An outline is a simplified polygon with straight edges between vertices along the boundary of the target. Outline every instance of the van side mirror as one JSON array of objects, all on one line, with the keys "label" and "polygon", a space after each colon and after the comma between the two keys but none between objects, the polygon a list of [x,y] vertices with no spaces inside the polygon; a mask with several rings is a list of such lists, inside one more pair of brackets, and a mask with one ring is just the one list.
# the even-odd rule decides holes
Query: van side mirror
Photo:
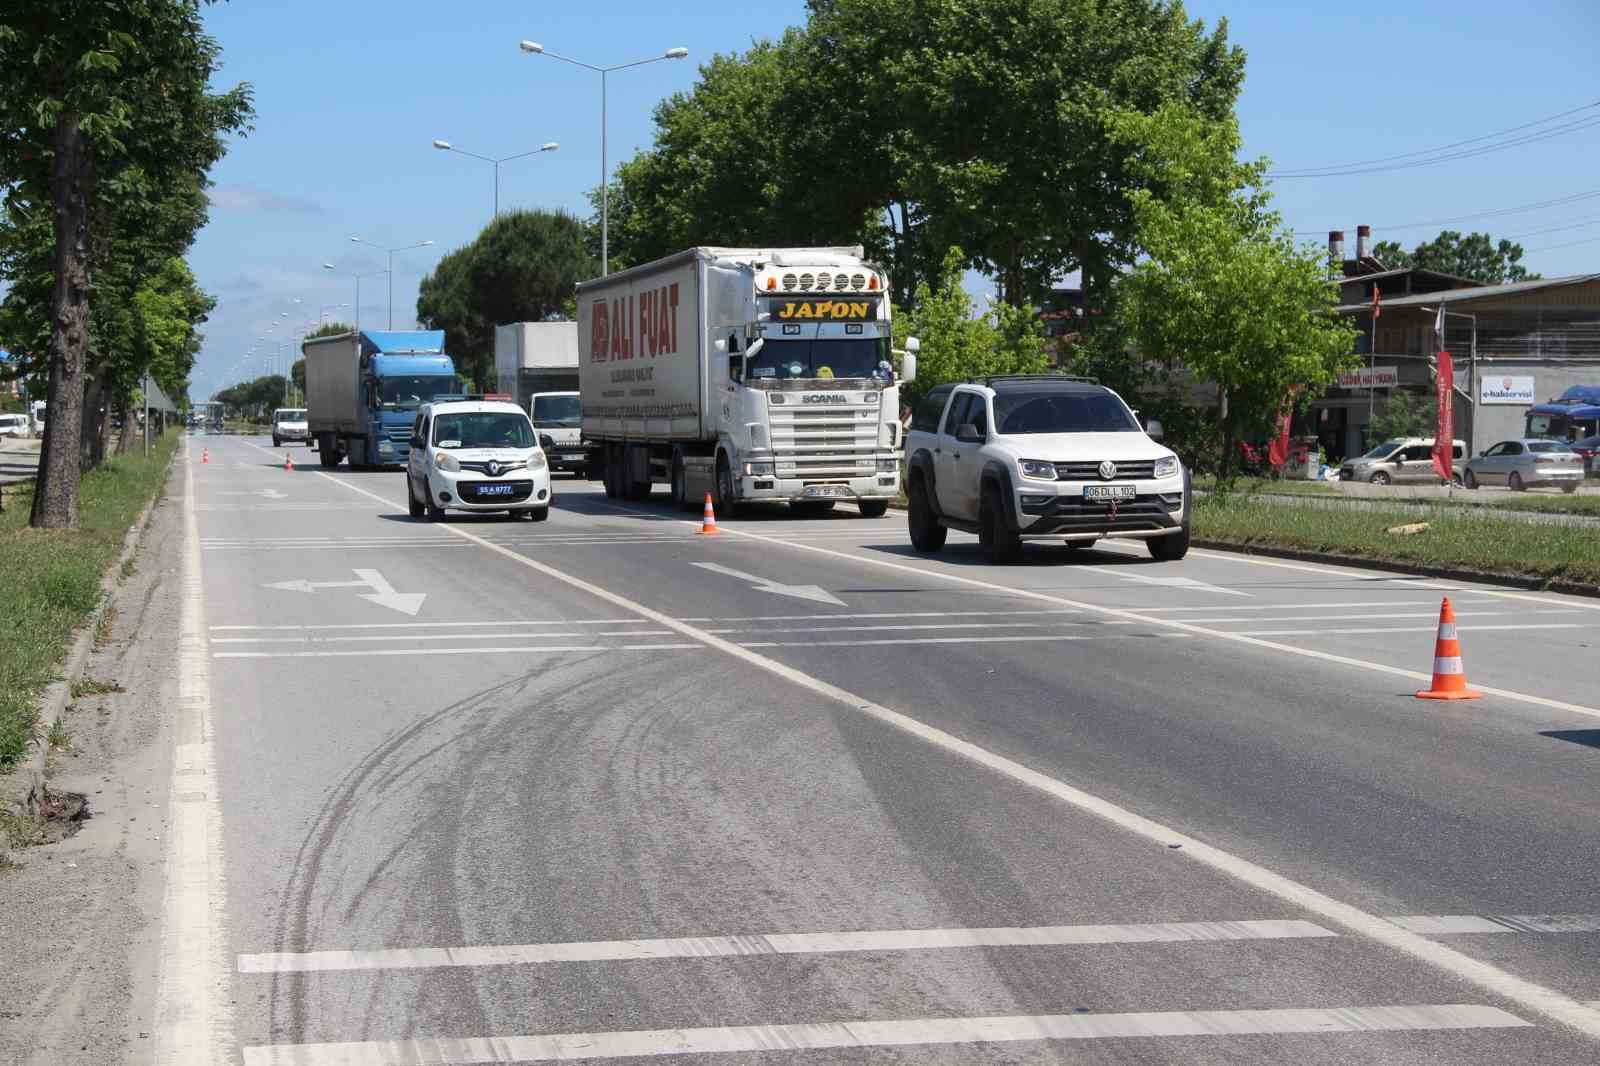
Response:
[{"label": "van side mirror", "polygon": [[422,448],[424,445],[423,439],[418,435],[414,434],[410,437],[409,443],[411,448],[415,449]]}]

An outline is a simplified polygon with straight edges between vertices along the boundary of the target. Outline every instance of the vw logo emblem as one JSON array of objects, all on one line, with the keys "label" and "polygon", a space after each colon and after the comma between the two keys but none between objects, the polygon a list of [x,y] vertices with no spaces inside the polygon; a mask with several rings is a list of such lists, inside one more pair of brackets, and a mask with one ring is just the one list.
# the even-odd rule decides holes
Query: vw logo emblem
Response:
[{"label": "vw logo emblem", "polygon": [[1102,480],[1109,481],[1114,479],[1117,475],[1117,466],[1114,461],[1107,460],[1100,463],[1098,469],[1099,476]]},{"label": "vw logo emblem", "polygon": [[491,460],[486,467],[487,472],[491,477],[498,476],[501,471],[500,464],[496,461]]}]

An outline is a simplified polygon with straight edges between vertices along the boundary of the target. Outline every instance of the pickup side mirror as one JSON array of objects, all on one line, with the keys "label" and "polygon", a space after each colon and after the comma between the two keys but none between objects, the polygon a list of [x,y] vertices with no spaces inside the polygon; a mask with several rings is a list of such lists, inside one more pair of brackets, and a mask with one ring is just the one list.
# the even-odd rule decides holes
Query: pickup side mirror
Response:
[{"label": "pickup side mirror", "polygon": [[1146,427],[1147,435],[1156,440],[1161,440],[1164,436],[1164,428],[1159,420],[1151,419]]},{"label": "pickup side mirror", "polygon": [[974,424],[966,423],[958,428],[956,439],[962,443],[983,443],[985,439]]}]

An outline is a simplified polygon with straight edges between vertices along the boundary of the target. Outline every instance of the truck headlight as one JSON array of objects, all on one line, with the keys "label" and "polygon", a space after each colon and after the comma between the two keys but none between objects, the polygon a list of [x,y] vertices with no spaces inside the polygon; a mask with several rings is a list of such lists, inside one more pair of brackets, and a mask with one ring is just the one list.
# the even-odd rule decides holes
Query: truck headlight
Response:
[{"label": "truck headlight", "polygon": [[1057,479],[1057,472],[1054,464],[1050,462],[1025,459],[1018,460],[1020,471],[1023,477],[1028,478],[1053,481]]},{"label": "truck headlight", "polygon": [[534,453],[527,462],[527,466],[530,471],[546,469],[547,463],[547,458],[544,452],[541,450]]},{"label": "truck headlight", "polygon": [[1154,464],[1153,475],[1154,479],[1163,479],[1172,477],[1177,475],[1179,471],[1179,459],[1175,456],[1166,456],[1157,459]]},{"label": "truck headlight", "polygon": [[749,462],[744,465],[744,472],[746,476],[773,476],[775,469],[774,463],[770,462]]},{"label": "truck headlight", "polygon": [[876,468],[879,473],[897,473],[899,468],[898,460],[888,459],[877,460]]},{"label": "truck headlight", "polygon": [[444,451],[436,451],[433,456],[433,463],[436,468],[445,472],[460,472],[459,460]]}]

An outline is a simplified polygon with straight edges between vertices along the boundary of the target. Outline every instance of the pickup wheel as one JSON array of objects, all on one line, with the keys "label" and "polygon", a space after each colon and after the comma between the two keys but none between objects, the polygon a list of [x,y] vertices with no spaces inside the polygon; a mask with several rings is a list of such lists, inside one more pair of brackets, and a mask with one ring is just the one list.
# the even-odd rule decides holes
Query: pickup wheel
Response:
[{"label": "pickup wheel", "polygon": [[426,512],[425,504],[416,499],[411,480],[408,476],[406,482],[408,502],[408,511],[411,518],[422,518]]},{"label": "pickup wheel", "polygon": [[881,499],[868,499],[858,501],[859,512],[863,518],[876,519],[884,516],[888,509],[888,501]]},{"label": "pickup wheel", "polygon": [[940,551],[945,545],[949,530],[938,522],[932,511],[922,479],[919,475],[912,483],[909,491],[908,520],[909,533],[913,546],[919,553],[934,553]]},{"label": "pickup wheel", "polygon": [[1146,540],[1148,553],[1157,561],[1177,561],[1183,559],[1190,546],[1190,530],[1184,527],[1180,532]]},{"label": "pickup wheel", "polygon": [[1002,502],[997,489],[990,488],[984,491],[980,513],[980,546],[986,561],[993,565],[1009,565],[1020,562],[1022,553],[1021,537],[1017,532],[1008,528]]}]

